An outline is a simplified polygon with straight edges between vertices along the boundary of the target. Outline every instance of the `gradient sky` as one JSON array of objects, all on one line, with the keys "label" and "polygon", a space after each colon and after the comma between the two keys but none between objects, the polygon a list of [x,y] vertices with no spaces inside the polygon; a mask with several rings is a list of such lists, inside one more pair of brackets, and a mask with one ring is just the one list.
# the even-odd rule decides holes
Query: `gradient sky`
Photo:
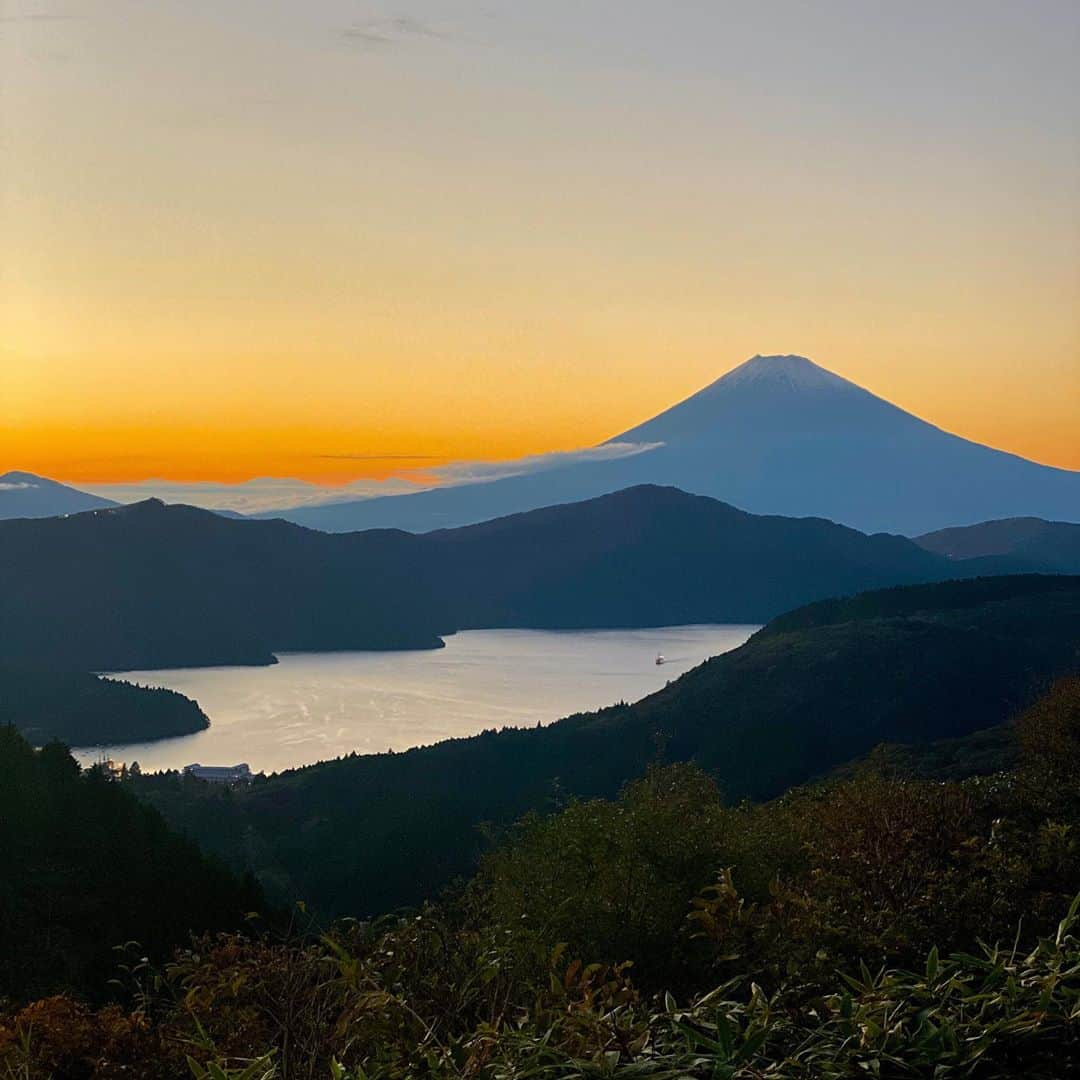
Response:
[{"label": "gradient sky", "polygon": [[1080,6],[1073,0],[659,2],[408,3],[403,8],[335,0],[0,1],[0,468],[24,468],[70,481],[217,480],[286,475],[324,483],[390,475],[459,459],[495,459],[591,445],[656,413],[755,353],[799,352],[953,432],[1048,463],[1080,469]]}]

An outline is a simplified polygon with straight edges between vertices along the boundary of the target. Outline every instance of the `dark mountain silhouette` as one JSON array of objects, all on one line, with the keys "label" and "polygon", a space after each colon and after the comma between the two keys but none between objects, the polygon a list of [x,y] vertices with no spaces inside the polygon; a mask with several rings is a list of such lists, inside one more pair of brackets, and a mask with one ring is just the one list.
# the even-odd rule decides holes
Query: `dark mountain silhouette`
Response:
[{"label": "dark mountain silhouette", "polygon": [[273,650],[301,650],[436,647],[443,633],[478,627],[628,627],[707,621],[758,622],[810,600],[885,584],[937,580],[955,573],[952,562],[897,536],[868,536],[820,519],[757,517],[713,500],[668,488],[640,487],[593,500],[536,511],[467,528],[420,535],[382,530],[331,536],[279,521],[236,521],[190,507],[151,502],[64,518],[0,523],[0,661],[103,670],[271,662]]},{"label": "dark mountain silhouette", "polygon": [[440,644],[428,601],[416,583],[414,562],[403,557],[413,537],[376,531],[349,537],[329,537],[282,522],[256,523],[226,519],[208,511],[151,501],[64,518],[0,523],[0,661],[14,664],[47,663],[68,668],[101,670],[273,662],[272,649],[392,648],[433,647]]},{"label": "dark mountain silhouette", "polygon": [[1052,678],[1080,670],[1080,578],[1035,575],[949,582],[866,593],[849,600],[819,603],[778,618],[735,651],[713,658],[644,700],[567,718],[544,728],[506,729],[397,754],[355,756],[287,772],[228,799],[167,776],[144,778],[140,789],[173,823],[240,866],[250,866],[289,896],[302,896],[329,912],[371,913],[424,899],[455,875],[469,871],[483,846],[480,823],[508,824],[529,810],[547,811],[568,797],[611,796],[658,758],[696,761],[716,777],[728,799],[771,797],[863,754],[880,742],[918,744],[963,736],[1005,721],[1036,698]]},{"label": "dark mountain silhouette", "polygon": [[1027,515],[1080,521],[1080,473],[1045,466],[954,436],[912,415],[800,356],[757,356],[658,417],[609,439],[609,444],[632,444],[651,449],[612,460],[581,461],[531,474],[416,493],[264,514],[331,532],[386,526],[417,531],[459,526],[539,507],[592,497],[642,483],[669,485],[729,502],[751,512],[793,516],[816,515],[869,532],[886,531],[908,535],[1005,516]]},{"label": "dark mountain silhouette", "polygon": [[818,518],[798,519],[752,515],[716,500],[665,487],[640,486],[591,500],[533,511],[459,529],[438,531],[418,537],[418,546],[440,570],[440,585],[459,628],[529,625],[535,627],[622,627],[700,622],[758,622],[817,597],[855,592],[875,585],[935,580],[951,575],[953,569],[901,536],[866,535]]},{"label": "dark mountain silhouette", "polygon": [[191,734],[208,727],[209,721],[196,702],[173,690],[148,687],[86,673],[0,666],[0,724],[13,724],[33,745],[43,745],[56,738],[69,746],[126,743]]},{"label": "dark mountain silhouette", "polygon": [[987,558],[1008,557],[1037,570],[1059,573],[1080,573],[1080,525],[1027,517],[984,522],[976,525],[946,529],[916,537],[916,542],[925,549],[957,561]]},{"label": "dark mountain silhouette", "polygon": [[39,518],[78,513],[90,510],[116,506],[114,502],[78,490],[55,481],[26,472],[10,471],[0,476],[0,520],[24,518]]}]

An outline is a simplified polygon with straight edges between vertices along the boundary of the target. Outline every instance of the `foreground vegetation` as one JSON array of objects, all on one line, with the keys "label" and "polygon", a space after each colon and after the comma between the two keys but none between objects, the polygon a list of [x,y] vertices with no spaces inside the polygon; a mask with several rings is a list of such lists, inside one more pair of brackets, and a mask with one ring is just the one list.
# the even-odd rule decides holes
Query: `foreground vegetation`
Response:
[{"label": "foreground vegetation", "polygon": [[53,742],[37,752],[10,726],[0,727],[0,997],[27,997],[69,988],[91,998],[102,998],[116,969],[114,945],[136,937],[151,956],[161,957],[189,939],[191,931],[243,926],[245,912],[262,908],[261,892],[252,880],[240,881],[221,864],[206,858],[193,843],[174,834],[156,811],[138,802],[123,783],[114,782],[100,767],[83,772],[62,745]]},{"label": "foreground vegetation", "polygon": [[291,926],[203,935],[159,965],[128,949],[114,1004],[96,1007],[68,994],[12,1006],[0,1026],[0,1068],[13,1077],[175,1077],[376,1080],[418,1077],[488,1080],[579,1077],[668,1078],[1012,1077],[1058,1078],[1080,1073],[1080,693],[1080,678],[1061,680],[1016,723],[1017,767],[1009,772],[948,782],[913,779],[878,759],[847,777],[791,792],[767,805],[726,805],[712,779],[694,764],[656,765],[614,800],[569,801],[555,813],[526,817],[489,850],[475,878],[413,912],[318,929],[298,907]]}]

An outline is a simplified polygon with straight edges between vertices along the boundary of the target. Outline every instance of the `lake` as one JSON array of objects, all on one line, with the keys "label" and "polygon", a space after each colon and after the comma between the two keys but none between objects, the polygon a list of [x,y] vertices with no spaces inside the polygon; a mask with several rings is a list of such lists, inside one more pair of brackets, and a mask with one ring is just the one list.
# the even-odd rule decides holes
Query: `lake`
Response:
[{"label": "lake", "polygon": [[[146,685],[171,688],[197,700],[211,721],[210,729],[193,735],[136,744],[81,749],[74,755],[87,765],[105,753],[118,762],[138,761],[143,771],[180,768],[188,764],[223,765],[247,762],[254,771],[278,771],[348,754],[397,751],[506,726],[531,726],[618,702],[638,700],[708,658],[741,645],[757,627],[738,625],[699,625],[623,631],[565,631],[503,630],[466,631],[447,637],[445,649],[402,652],[283,653],[277,665],[127,672],[116,676]],[[655,665],[658,651],[668,662]]]}]

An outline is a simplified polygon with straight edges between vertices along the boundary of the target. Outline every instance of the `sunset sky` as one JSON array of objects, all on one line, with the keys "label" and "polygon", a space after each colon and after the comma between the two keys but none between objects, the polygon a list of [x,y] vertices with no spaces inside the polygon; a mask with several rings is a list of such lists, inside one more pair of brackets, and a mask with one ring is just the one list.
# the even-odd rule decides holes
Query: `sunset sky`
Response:
[{"label": "sunset sky", "polygon": [[801,353],[950,431],[1048,463],[1080,470],[1080,3],[1052,0],[650,2],[589,0],[469,4],[425,0],[400,7],[335,0],[0,0],[0,472],[15,467],[74,482],[237,480],[276,475],[330,483],[426,472],[449,461],[499,459],[592,445],[662,410],[756,353]]}]

